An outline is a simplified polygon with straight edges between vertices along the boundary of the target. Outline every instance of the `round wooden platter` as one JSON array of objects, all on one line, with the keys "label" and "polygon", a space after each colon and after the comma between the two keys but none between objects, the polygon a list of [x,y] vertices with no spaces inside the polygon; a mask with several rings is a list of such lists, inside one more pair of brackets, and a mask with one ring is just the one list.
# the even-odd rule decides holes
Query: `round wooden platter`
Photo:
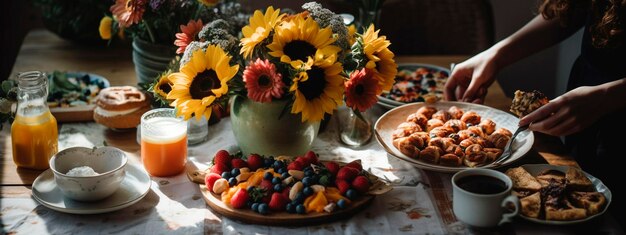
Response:
[{"label": "round wooden platter", "polygon": [[233,209],[221,201],[221,196],[208,191],[205,185],[200,184],[199,186],[204,199],[212,210],[228,218],[246,223],[279,226],[299,226],[316,224],[332,222],[348,218],[367,207],[372,202],[375,197],[374,195],[370,195],[360,196],[357,200],[353,200],[347,209],[337,209],[330,213],[323,212],[321,213],[314,212],[305,214],[292,214],[285,212],[271,212],[268,214],[263,215],[255,212],[249,209]]}]

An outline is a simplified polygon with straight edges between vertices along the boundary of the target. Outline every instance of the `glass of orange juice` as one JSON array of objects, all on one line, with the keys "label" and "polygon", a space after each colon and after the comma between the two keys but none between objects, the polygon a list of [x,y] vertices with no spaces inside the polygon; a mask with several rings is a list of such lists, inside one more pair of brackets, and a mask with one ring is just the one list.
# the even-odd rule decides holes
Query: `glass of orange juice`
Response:
[{"label": "glass of orange juice", "polygon": [[152,176],[162,177],[176,175],[184,170],[187,159],[187,122],[181,117],[176,117],[175,109],[165,108],[150,110],[141,116],[141,156],[144,167]]}]

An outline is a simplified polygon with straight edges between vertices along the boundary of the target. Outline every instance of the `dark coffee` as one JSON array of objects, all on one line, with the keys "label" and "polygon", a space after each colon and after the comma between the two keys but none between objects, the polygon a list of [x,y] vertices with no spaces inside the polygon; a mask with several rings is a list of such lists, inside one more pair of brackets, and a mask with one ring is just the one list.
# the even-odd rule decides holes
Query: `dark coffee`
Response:
[{"label": "dark coffee", "polygon": [[503,192],[507,189],[506,183],[501,180],[491,176],[481,175],[472,175],[466,176],[461,178],[456,181],[456,183],[460,188],[473,193],[480,194],[495,194]]}]

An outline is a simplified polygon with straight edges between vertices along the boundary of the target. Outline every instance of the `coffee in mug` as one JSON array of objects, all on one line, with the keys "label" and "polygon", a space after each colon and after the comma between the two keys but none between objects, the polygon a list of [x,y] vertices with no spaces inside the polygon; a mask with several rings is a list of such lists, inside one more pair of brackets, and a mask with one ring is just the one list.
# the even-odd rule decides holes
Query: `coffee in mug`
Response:
[{"label": "coffee in mug", "polygon": [[[518,213],[519,207],[519,199],[515,196],[511,195],[512,186],[512,182],[509,177],[502,173],[494,170],[486,169],[469,169],[457,173],[452,177],[453,193],[453,210],[456,217],[461,221],[472,226],[483,227],[492,227],[507,222]],[[510,203],[514,204],[514,211],[510,213],[506,213],[504,206]]]}]

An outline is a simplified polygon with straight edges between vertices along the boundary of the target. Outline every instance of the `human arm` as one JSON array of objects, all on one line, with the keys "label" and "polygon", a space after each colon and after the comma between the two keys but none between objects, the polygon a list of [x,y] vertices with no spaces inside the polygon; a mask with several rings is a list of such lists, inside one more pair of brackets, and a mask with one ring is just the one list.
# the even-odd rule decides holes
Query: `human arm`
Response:
[{"label": "human arm", "polygon": [[505,67],[521,59],[555,44],[561,41],[574,33],[583,25],[582,21],[578,21],[567,27],[563,27],[558,19],[552,19],[548,20],[538,15],[523,27],[515,33],[499,42],[490,48],[456,66],[449,79],[446,84],[444,93],[447,100],[462,100],[466,102],[483,103],[487,88],[492,84],[495,79],[495,74]]},{"label": "human arm", "polygon": [[557,136],[567,135],[578,132],[589,126],[604,116],[615,111],[626,108],[626,78],[594,86],[587,86],[579,87],[564,94],[554,99],[545,105],[521,119],[518,125],[522,126],[530,124],[529,129],[535,131]]}]

